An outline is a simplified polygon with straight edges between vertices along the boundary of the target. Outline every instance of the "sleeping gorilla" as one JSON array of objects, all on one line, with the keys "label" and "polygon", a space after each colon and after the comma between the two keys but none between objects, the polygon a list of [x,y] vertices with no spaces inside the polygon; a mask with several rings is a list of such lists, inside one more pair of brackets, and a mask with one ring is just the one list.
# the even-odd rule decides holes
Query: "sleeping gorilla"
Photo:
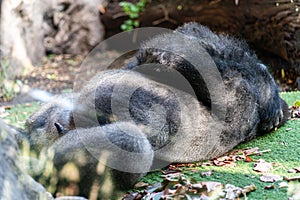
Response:
[{"label": "sleeping gorilla", "polygon": [[[278,89],[273,79],[265,67],[248,47],[246,43],[225,35],[216,35],[207,28],[196,23],[188,23],[171,33],[160,35],[144,43],[136,55],[137,63],[124,70],[114,70],[104,71],[98,74],[72,98],[74,102],[73,110],[67,109],[59,105],[53,107],[45,105],[43,111],[32,115],[27,121],[26,125],[32,141],[55,151],[55,164],[59,168],[70,160],[84,167],[82,174],[96,174],[96,168],[99,158],[106,158],[103,163],[111,173],[110,177],[117,189],[129,188],[152,167],[153,160],[158,160],[166,163],[179,162],[193,162],[220,156],[238,144],[270,131],[286,122],[288,116],[286,103],[279,97]],[[82,176],[81,182],[90,184],[96,176]],[[86,159],[84,164],[78,161],[78,151],[84,151]]]}]

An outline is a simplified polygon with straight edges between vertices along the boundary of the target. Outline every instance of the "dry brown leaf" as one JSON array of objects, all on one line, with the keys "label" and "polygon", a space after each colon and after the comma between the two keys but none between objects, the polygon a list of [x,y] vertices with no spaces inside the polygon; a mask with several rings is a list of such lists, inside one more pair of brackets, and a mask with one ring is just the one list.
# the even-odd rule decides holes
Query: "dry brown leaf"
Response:
[{"label": "dry brown leaf", "polygon": [[272,174],[264,174],[264,175],[260,177],[260,180],[263,182],[274,182],[283,180],[283,178],[281,176]]},{"label": "dry brown leaf", "polygon": [[222,187],[222,184],[219,182],[202,182],[202,185],[206,187],[207,189],[207,191],[208,193],[212,191],[217,190],[217,189]]},{"label": "dry brown leaf", "polygon": [[176,170],[167,168],[166,170],[162,170],[161,172],[166,175],[169,174],[171,174],[181,172],[181,170],[177,169]]},{"label": "dry brown leaf", "polygon": [[251,157],[247,156],[246,157],[244,161],[247,162],[253,162],[253,159]]},{"label": "dry brown leaf", "polygon": [[296,173],[300,173],[300,167],[296,167],[294,169],[298,172]]},{"label": "dry brown leaf", "polygon": [[135,184],[134,187],[135,188],[141,188],[149,186],[149,184],[144,182],[139,182]]},{"label": "dry brown leaf", "polygon": [[300,180],[300,176],[296,176],[294,177],[285,177],[284,179],[287,181],[297,181],[298,180],[299,181]]},{"label": "dry brown leaf", "polygon": [[255,148],[251,148],[245,149],[246,150],[240,149],[234,150],[228,153],[223,156],[216,158],[215,158],[209,162],[203,163],[202,162],[201,166],[209,166],[214,165],[219,166],[232,167],[236,166],[235,162],[240,160],[244,160],[246,162],[253,162],[253,159],[250,157],[248,156],[253,155],[260,155],[263,153],[270,152],[271,150],[269,149],[261,151],[260,151],[258,147],[253,147]]},{"label": "dry brown leaf", "polygon": [[237,187],[233,185],[229,184],[228,184],[226,185],[225,186],[225,190],[224,190],[226,194],[225,197],[225,199],[232,200],[238,199],[242,194],[247,195],[245,194],[253,191],[256,190],[256,186],[252,184],[243,188]]},{"label": "dry brown leaf", "polygon": [[259,148],[257,147],[253,147],[255,148],[251,148],[244,150],[245,157],[246,156],[257,154],[260,154]]},{"label": "dry brown leaf", "polygon": [[213,163],[217,166],[231,167],[235,167],[236,165],[237,164],[233,161],[229,161],[223,160],[225,161],[220,161],[216,159],[217,160],[213,160]]},{"label": "dry brown leaf", "polygon": [[246,193],[250,192],[256,189],[254,185],[247,186],[243,188],[236,187],[231,185],[231,189],[227,184],[227,188],[224,189],[222,184],[219,182],[207,181],[209,182],[194,183],[190,180],[186,178],[182,173],[164,175],[165,178],[163,182],[158,184],[155,186],[148,186],[146,189],[139,193],[135,192],[128,194],[123,197],[124,200],[139,200],[144,199],[142,200],[163,199],[172,199],[176,200],[185,199],[220,199],[224,198],[227,194],[227,197],[235,197],[233,199],[238,199],[242,195],[246,196]]},{"label": "dry brown leaf", "polygon": [[163,177],[167,180],[170,181],[179,180],[183,174],[181,173],[177,173],[179,172],[175,173],[172,173],[164,175],[161,176]]},{"label": "dry brown leaf", "polygon": [[254,165],[254,166],[253,170],[261,173],[265,173],[271,170],[272,169],[273,169],[272,163],[269,163],[262,159],[259,159]]}]

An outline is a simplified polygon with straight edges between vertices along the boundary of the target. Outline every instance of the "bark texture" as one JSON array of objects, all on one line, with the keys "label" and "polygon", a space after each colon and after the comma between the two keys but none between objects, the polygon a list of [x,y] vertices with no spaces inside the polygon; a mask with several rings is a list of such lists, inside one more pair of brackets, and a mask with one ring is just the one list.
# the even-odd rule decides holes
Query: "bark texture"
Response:
[{"label": "bark texture", "polygon": [[27,68],[38,65],[41,61],[42,57],[49,53],[59,54],[64,53],[75,55],[79,54],[84,55],[88,53],[96,44],[102,40],[104,34],[104,30],[99,18],[99,14],[97,5],[103,0],[76,0],[72,1],[68,0],[2,0],[1,27],[1,40],[2,60],[6,60],[9,67],[10,77],[13,75],[19,75]]},{"label": "bark texture", "polygon": [[[296,0],[292,1],[288,0],[266,0],[262,1],[258,0],[234,0],[215,0],[211,1],[207,0],[196,0],[172,1],[174,0],[161,1],[157,0],[147,4],[145,12],[141,14],[139,18],[141,26],[158,26],[170,28],[174,28],[186,22],[195,21],[207,26],[215,31],[227,33],[246,40],[264,62],[271,66],[272,73],[283,81],[291,85],[296,86],[296,78],[300,76],[300,1]],[[127,17],[123,12],[116,1],[111,1],[106,8],[106,10],[101,19],[106,28],[106,36],[112,35],[120,31],[120,26]]]}]

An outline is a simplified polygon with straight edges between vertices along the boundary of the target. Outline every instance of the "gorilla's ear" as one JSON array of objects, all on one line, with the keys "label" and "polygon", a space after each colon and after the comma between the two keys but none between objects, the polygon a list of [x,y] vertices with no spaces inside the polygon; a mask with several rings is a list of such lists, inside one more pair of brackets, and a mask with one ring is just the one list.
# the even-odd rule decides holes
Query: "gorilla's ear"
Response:
[{"label": "gorilla's ear", "polygon": [[66,131],[65,127],[63,127],[60,123],[56,122],[54,124],[57,130],[59,135],[61,136],[65,134],[66,132],[67,134],[67,129]]}]

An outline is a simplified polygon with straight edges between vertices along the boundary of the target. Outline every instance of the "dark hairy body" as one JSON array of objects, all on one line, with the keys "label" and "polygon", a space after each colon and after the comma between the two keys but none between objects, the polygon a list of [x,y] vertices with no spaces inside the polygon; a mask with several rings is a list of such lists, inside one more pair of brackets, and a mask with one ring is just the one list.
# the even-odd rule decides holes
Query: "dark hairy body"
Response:
[{"label": "dark hairy body", "polygon": [[[195,23],[189,23],[168,34],[160,35],[144,43],[137,53],[137,63],[131,65],[125,70],[112,70],[100,72],[77,94],[71,98],[74,102],[73,109],[66,109],[62,106],[57,105],[48,109],[47,104],[42,108],[43,112],[33,114],[28,120],[26,125],[32,140],[46,148],[52,148],[56,153],[55,162],[59,167],[70,160],[76,160],[76,152],[80,149],[86,152],[86,157],[92,158],[85,165],[94,170],[104,150],[110,153],[107,159],[107,166],[110,170],[113,183],[118,188],[128,188],[151,168],[153,159],[166,163],[179,162],[193,162],[211,158],[222,155],[238,144],[249,140],[260,135],[271,131],[285,122],[288,116],[286,103],[279,97],[277,86],[266,68],[244,42],[224,35],[216,35],[207,28]],[[108,143],[128,153],[128,158],[118,151],[112,150]],[[189,59],[203,61],[204,65],[196,65]],[[124,163],[120,169],[115,163]]]}]

